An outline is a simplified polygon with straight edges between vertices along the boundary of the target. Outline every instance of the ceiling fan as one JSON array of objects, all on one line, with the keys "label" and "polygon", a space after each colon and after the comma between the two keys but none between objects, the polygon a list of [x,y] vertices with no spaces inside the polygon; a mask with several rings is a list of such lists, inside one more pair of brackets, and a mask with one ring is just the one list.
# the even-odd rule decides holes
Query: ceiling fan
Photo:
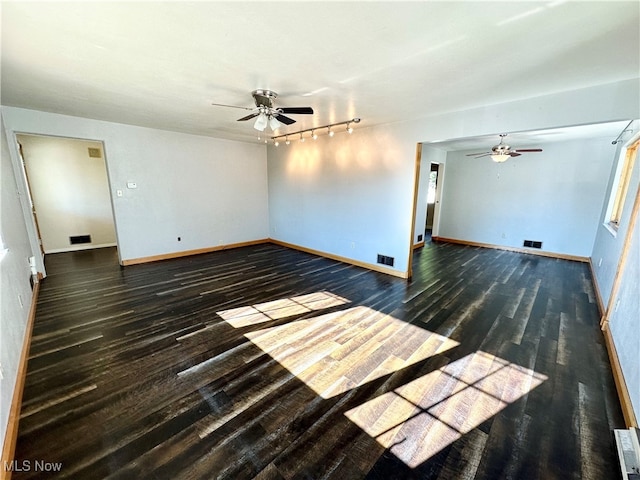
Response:
[{"label": "ceiling fan", "polygon": [[274,131],[283,125],[291,125],[297,121],[283,114],[314,114],[312,107],[282,107],[276,108],[273,101],[277,98],[278,94],[272,91],[265,89],[257,89],[252,92],[256,107],[252,108],[213,103],[211,105],[237,108],[252,111],[252,113],[237,120],[240,121],[246,121],[255,118],[254,128],[260,131],[264,131],[267,125]]},{"label": "ceiling fan", "polygon": [[504,138],[508,134],[500,134],[500,140],[499,144],[493,147],[490,152],[486,152],[467,154],[467,156],[474,156],[475,158],[479,158],[487,156],[490,156],[494,162],[500,163],[504,162],[511,157],[519,156],[523,153],[534,152],[542,152],[542,149],[513,149],[508,145],[504,143]]}]

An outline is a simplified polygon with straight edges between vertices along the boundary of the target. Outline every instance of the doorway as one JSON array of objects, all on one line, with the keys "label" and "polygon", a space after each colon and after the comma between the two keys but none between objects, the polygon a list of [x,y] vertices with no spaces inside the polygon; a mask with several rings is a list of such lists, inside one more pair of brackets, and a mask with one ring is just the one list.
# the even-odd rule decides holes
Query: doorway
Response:
[{"label": "doorway", "polygon": [[23,164],[32,206],[32,211],[43,253],[46,254],[117,246],[115,226],[103,146],[101,142],[58,137],[26,134],[15,134]]},{"label": "doorway", "polygon": [[439,173],[441,167],[439,163],[431,163],[429,173],[427,191],[427,204],[425,228],[425,237],[424,235],[425,242],[431,241],[436,212],[436,207],[440,202],[438,185]]},{"label": "doorway", "polygon": [[437,237],[439,232],[440,216],[440,205],[442,196],[445,164],[447,152],[426,144],[417,144],[416,167],[414,191],[414,215],[412,229],[412,248],[418,248],[422,246],[433,237]]}]

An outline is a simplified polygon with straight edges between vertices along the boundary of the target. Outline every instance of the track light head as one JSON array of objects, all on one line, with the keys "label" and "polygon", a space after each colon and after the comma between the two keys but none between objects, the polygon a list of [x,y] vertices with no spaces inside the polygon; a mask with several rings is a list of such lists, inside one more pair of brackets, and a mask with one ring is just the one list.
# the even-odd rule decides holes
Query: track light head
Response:
[{"label": "track light head", "polygon": [[[345,131],[350,134],[353,133],[352,123],[359,123],[362,119],[356,117],[349,120],[311,128],[279,135],[273,136],[271,138],[276,146],[279,144],[276,140],[277,139],[285,138],[285,144],[289,146],[291,142],[288,137],[299,135],[299,141],[304,143],[306,139],[304,135],[306,132],[310,132],[310,138],[317,141],[318,135],[317,130],[323,131],[321,130],[327,127],[327,133],[329,137],[334,137],[335,131],[331,129],[345,124],[346,128]],[[276,119],[271,116],[267,116],[270,127],[272,120],[279,123]]]}]

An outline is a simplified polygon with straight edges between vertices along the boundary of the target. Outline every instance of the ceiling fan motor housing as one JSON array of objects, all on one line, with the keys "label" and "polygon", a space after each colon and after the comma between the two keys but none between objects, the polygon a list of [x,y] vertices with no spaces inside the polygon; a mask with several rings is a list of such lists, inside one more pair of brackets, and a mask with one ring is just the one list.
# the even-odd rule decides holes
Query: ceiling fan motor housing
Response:
[{"label": "ceiling fan motor housing", "polygon": [[278,94],[270,90],[260,89],[252,91],[252,95],[254,98],[257,107],[264,106],[268,108],[273,108],[273,100],[277,98]]}]

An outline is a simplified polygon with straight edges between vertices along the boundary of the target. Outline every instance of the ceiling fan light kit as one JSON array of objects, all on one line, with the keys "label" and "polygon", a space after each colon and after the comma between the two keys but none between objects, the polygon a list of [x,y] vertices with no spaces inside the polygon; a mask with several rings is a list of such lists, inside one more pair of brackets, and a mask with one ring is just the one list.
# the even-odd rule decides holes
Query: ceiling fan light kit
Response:
[{"label": "ceiling fan light kit", "polygon": [[[268,89],[256,89],[252,93],[256,107],[252,108],[224,104],[212,103],[212,105],[248,110],[253,112],[237,120],[240,121],[247,121],[255,118],[253,128],[263,133],[268,126],[274,132],[284,125],[291,125],[297,121],[283,114],[314,114],[312,107],[274,107],[274,101],[278,96],[278,94]],[[303,134],[307,132],[311,132],[311,138],[315,141],[318,137],[317,131],[326,128],[328,136],[333,137],[336,132],[331,128],[342,125],[346,125],[345,131],[350,134],[353,132],[352,124],[360,123],[361,119],[356,117],[350,120],[312,128],[277,136],[271,137],[275,146],[279,145],[278,139],[284,137],[287,145],[291,144],[287,136],[300,135],[300,143],[305,141]],[[260,134],[257,140],[261,140]]]},{"label": "ceiling fan light kit", "polygon": [[510,158],[510,155],[506,154],[494,154],[490,155],[491,158],[494,162],[499,163],[505,162],[506,160]]},{"label": "ceiling fan light kit", "polygon": [[520,156],[522,153],[537,152],[542,152],[542,149],[513,149],[508,145],[504,143],[504,138],[508,134],[500,134],[500,140],[499,144],[493,147],[490,152],[485,152],[469,154],[466,156],[474,156],[475,158],[479,158],[487,156],[490,156],[493,161],[497,163],[502,163],[512,157]]},{"label": "ceiling fan light kit", "polygon": [[256,89],[252,93],[256,107],[252,108],[223,104],[212,103],[212,105],[236,108],[252,111],[252,113],[237,120],[240,121],[246,121],[255,118],[254,128],[259,131],[264,131],[268,125],[273,132],[284,125],[291,125],[297,121],[283,114],[314,114],[312,107],[282,107],[276,108],[273,101],[277,98],[278,94],[270,90],[264,89]]}]

